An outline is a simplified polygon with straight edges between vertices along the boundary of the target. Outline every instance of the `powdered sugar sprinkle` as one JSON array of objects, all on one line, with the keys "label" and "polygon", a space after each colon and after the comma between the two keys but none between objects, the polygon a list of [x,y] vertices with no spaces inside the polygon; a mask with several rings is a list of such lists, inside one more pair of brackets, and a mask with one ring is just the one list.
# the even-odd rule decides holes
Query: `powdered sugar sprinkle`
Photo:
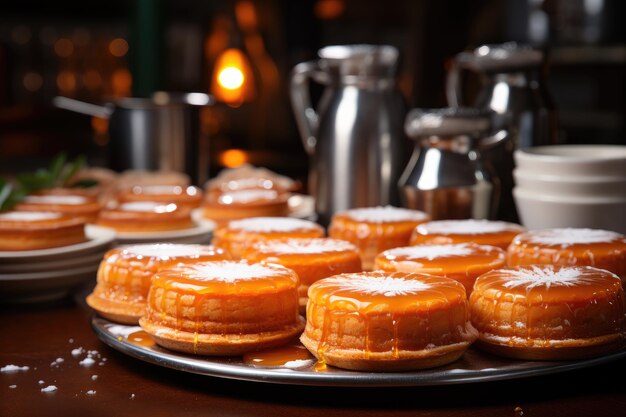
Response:
[{"label": "powdered sugar sprinkle", "polygon": [[345,212],[345,214],[355,221],[373,223],[391,222],[410,221],[424,221],[428,219],[428,215],[425,213],[420,211],[390,206],[379,206],[377,207],[372,207],[352,209]]},{"label": "powdered sugar sprinkle", "polygon": [[283,217],[255,217],[238,220],[229,221],[228,227],[233,230],[238,230],[252,232],[287,232],[301,230],[310,230],[321,229],[321,227],[315,223],[310,221],[299,219]]},{"label": "powdered sugar sprinkle", "polygon": [[336,285],[343,289],[362,293],[370,295],[383,295],[389,297],[408,295],[417,293],[431,288],[430,285],[418,280],[406,279],[401,277],[383,276],[371,276],[359,274],[346,274],[328,278],[324,280],[324,284]]},{"label": "powdered sugar sprinkle", "polygon": [[423,259],[432,260],[438,258],[460,256],[467,256],[472,254],[476,251],[466,244],[447,244],[445,245],[425,245],[406,247],[401,247],[388,250],[383,253],[386,259],[393,260],[398,257],[405,257],[411,259]]},{"label": "powdered sugar sprinkle", "polygon": [[552,266],[546,266],[533,265],[526,267],[521,267],[517,269],[504,269],[497,271],[501,276],[507,280],[502,285],[507,288],[514,288],[522,286],[528,289],[539,287],[563,286],[568,287],[579,285],[590,284],[596,282],[595,275],[598,270],[594,268],[568,267],[564,267],[556,268]]},{"label": "powdered sugar sprinkle", "polygon": [[447,220],[433,221],[419,225],[417,229],[421,234],[451,234],[472,235],[494,233],[513,230],[514,231],[520,231],[524,230],[521,226],[511,223],[499,221],[479,220],[469,219],[467,220]]},{"label": "powdered sugar sprinkle", "polygon": [[607,242],[611,242],[625,237],[615,232],[604,230],[584,228],[556,228],[529,232],[522,236],[521,241],[525,238],[532,243],[548,245],[555,245],[568,246],[574,244],[587,244]]}]

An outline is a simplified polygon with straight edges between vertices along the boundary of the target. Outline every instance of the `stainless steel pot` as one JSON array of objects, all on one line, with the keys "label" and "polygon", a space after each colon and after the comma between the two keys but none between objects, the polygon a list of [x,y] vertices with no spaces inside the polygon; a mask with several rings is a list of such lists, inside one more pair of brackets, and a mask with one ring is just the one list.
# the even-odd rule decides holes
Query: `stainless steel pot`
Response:
[{"label": "stainless steel pot", "polygon": [[130,169],[175,171],[187,173],[194,184],[203,184],[208,177],[209,167],[208,146],[202,146],[199,125],[199,111],[201,107],[214,104],[214,98],[204,93],[175,93],[157,92],[150,98],[121,98],[102,105],[87,103],[65,97],[55,97],[52,102],[56,107],[88,115],[109,119],[110,154],[108,163],[112,169],[119,171]]}]

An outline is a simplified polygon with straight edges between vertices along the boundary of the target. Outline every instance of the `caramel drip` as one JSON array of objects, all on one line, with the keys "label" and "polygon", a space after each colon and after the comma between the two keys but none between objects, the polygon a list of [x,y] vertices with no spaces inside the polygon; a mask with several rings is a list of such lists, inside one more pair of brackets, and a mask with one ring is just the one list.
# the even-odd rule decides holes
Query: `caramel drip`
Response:
[{"label": "caramel drip", "polygon": [[147,347],[150,347],[155,345],[153,338],[149,334],[142,330],[131,333],[127,337],[127,341],[134,344]]},{"label": "caramel drip", "polygon": [[248,353],[243,356],[243,362],[248,365],[258,366],[275,367],[283,366],[293,361],[308,360],[313,360],[315,359],[307,349],[300,344],[291,344],[277,348],[254,352]]}]

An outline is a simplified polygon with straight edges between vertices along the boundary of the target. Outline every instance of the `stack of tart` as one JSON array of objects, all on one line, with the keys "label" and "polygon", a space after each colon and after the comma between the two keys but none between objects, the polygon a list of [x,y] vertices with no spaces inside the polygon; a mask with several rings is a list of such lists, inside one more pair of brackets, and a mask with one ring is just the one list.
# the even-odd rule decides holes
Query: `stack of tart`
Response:
[{"label": "stack of tart", "polygon": [[206,197],[202,205],[201,213],[204,218],[219,222],[250,217],[286,216],[290,213],[288,201],[292,191],[296,188],[295,182],[287,177],[280,176],[268,170],[247,165],[239,168],[224,171],[214,179],[208,182],[206,189]]}]

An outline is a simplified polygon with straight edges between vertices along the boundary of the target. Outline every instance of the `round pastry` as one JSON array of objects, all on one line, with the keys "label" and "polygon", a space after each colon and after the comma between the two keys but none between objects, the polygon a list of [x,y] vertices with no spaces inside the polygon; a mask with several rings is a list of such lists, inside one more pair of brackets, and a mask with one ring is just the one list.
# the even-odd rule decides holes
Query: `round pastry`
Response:
[{"label": "round pastry", "polygon": [[505,252],[498,247],[468,243],[462,244],[423,245],[395,248],[383,252],[376,257],[375,265],[376,269],[387,271],[414,272],[426,273],[455,279],[463,284],[469,297],[477,277],[489,271],[505,266],[506,256]]},{"label": "round pastry", "polygon": [[383,207],[358,208],[337,213],[333,216],[329,228],[329,237],[349,241],[358,247],[361,255],[363,270],[373,270],[375,256],[384,250],[408,245],[411,234],[417,225],[431,219],[425,212],[387,206]]},{"label": "round pastry", "polygon": [[624,337],[625,321],[624,293],[619,277],[608,271],[586,266],[574,267],[543,265],[532,265],[491,271],[477,278],[470,298],[472,321],[479,332],[479,344],[485,350],[508,357],[532,360],[567,360],[595,356],[620,348]]},{"label": "round pastry", "polygon": [[298,278],[295,272],[278,265],[251,264],[246,262],[223,261],[183,265],[156,273],[151,284],[146,312],[139,322],[143,329],[153,337],[156,343],[168,349],[189,353],[207,355],[240,355],[247,352],[283,345],[298,336],[304,327],[304,320],[298,313]]},{"label": "round pastry", "polygon": [[121,203],[113,208],[105,208],[99,213],[97,224],[114,229],[121,232],[145,232],[175,230],[185,229],[194,227],[195,225],[191,218],[191,207],[179,206],[173,203],[166,204],[158,202],[146,201]]},{"label": "round pastry", "polygon": [[265,240],[291,238],[316,238],[324,236],[324,229],[319,225],[310,221],[285,217],[256,217],[231,221],[217,228],[213,240],[213,244],[224,249],[235,259],[240,259],[246,247],[257,241]]},{"label": "round pastry", "polygon": [[361,261],[357,248],[349,242],[327,238],[294,238],[292,239],[260,241],[255,243],[244,251],[243,258],[253,262],[275,263],[294,270],[299,277],[300,285],[298,289],[300,308],[303,313],[308,299],[307,292],[310,285],[320,279],[342,273],[361,272]]},{"label": "round pastry", "polygon": [[221,221],[251,217],[274,216],[286,216],[289,212],[288,199],[289,195],[275,190],[257,189],[246,189],[242,190],[220,193],[212,192],[208,193],[202,207],[202,214],[205,218],[216,221]]},{"label": "round pastry", "polygon": [[118,194],[117,198],[119,202],[146,201],[150,201],[164,203],[173,203],[179,206],[189,206],[194,208],[199,206],[202,200],[202,191],[200,188],[193,186],[167,185],[146,185],[142,186],[134,186]]},{"label": "round pastry", "polygon": [[496,246],[506,250],[508,246],[516,235],[525,231],[523,227],[517,224],[500,221],[478,220],[468,219],[466,220],[447,220],[433,221],[421,224],[415,228],[410,240],[410,245],[429,244],[438,244],[461,243],[471,242],[484,245]]},{"label": "round pastry", "polygon": [[17,251],[32,250],[66,246],[86,241],[85,230],[85,220],[80,217],[72,217],[55,212],[9,211],[0,214],[0,251]]},{"label": "round pastry", "polygon": [[95,197],[90,197],[83,195],[51,195],[30,195],[25,197],[22,201],[15,205],[14,209],[18,211],[57,212],[72,217],[82,217],[88,223],[94,223],[102,206]]},{"label": "round pastry", "polygon": [[610,231],[581,228],[558,228],[532,231],[518,235],[509,247],[507,255],[507,261],[509,266],[537,264],[580,265],[586,265],[608,270],[618,275],[622,280],[626,282],[626,239],[623,235]]},{"label": "round pastry", "polygon": [[168,268],[179,264],[229,259],[224,251],[210,246],[200,245],[172,244],[144,244],[113,249],[106,253],[100,265],[97,276],[97,284],[93,291],[86,299],[88,305],[98,312],[101,316],[116,322],[127,324],[137,324],[145,309],[146,301],[152,276],[161,269]]},{"label": "round pastry", "polygon": [[458,359],[477,336],[476,330],[471,326],[468,303],[464,287],[458,282],[448,278],[416,273],[374,271],[362,273],[343,274],[320,280],[311,285],[308,292],[307,321],[301,341],[322,363],[346,369],[365,371],[406,371],[443,365]]},{"label": "round pastry", "polygon": [[283,192],[296,191],[299,186],[298,183],[290,178],[277,174],[264,168],[257,168],[247,164],[235,168],[222,170],[214,179],[208,181],[205,188],[209,191],[227,192],[240,190],[259,189],[274,190]]}]

